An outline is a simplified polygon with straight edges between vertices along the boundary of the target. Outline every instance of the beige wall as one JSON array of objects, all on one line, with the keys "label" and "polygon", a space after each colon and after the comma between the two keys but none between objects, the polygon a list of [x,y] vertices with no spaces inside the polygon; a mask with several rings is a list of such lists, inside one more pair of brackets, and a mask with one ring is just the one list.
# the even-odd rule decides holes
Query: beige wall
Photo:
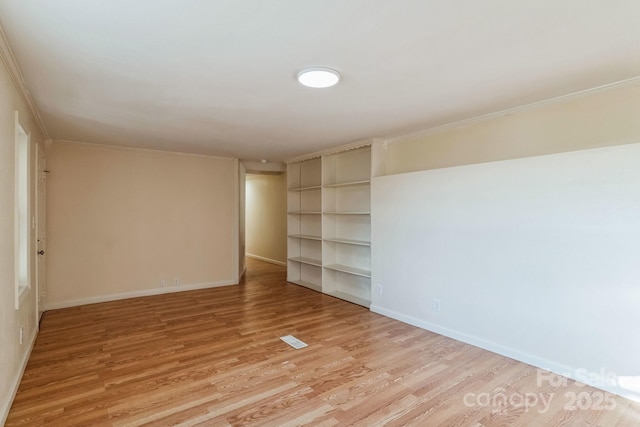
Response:
[{"label": "beige wall", "polygon": [[275,175],[259,174],[246,174],[246,251],[247,255],[284,263],[286,262],[286,174]]},{"label": "beige wall", "polygon": [[[35,250],[31,250],[31,289],[17,311],[15,307],[14,254],[14,189],[15,159],[14,155],[15,139],[14,111],[18,111],[22,127],[30,134],[32,161],[30,165],[33,173],[35,166],[36,143],[42,143],[42,138],[27,105],[14,84],[4,63],[0,59],[0,425],[3,424],[30,351],[31,345],[36,335],[36,319],[35,262]],[[19,328],[24,327],[24,341],[22,346],[19,342]],[[32,190],[31,207],[35,215],[35,205]],[[36,180],[32,179],[32,186]]]},{"label": "beige wall", "polygon": [[[150,294],[201,286],[232,284],[237,276],[237,267],[234,263],[236,244],[233,240],[236,210],[234,190],[237,174],[236,161],[232,159],[143,150],[117,148],[77,143],[55,142],[49,153],[47,166],[50,171],[48,183],[48,261],[47,265],[48,295],[47,307],[52,308],[130,296]],[[166,287],[161,287],[160,280],[165,280]]]},{"label": "beige wall", "polygon": [[502,116],[430,132],[405,136],[391,141],[388,147],[387,174],[392,174],[540,155],[631,143],[640,142],[640,82],[615,87],[509,113]]}]

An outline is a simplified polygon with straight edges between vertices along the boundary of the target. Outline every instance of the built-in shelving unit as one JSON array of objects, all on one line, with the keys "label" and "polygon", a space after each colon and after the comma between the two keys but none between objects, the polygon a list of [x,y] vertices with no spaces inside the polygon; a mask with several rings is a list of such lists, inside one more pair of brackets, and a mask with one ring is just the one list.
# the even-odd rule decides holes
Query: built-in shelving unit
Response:
[{"label": "built-in shelving unit", "polygon": [[289,189],[288,194],[289,238],[288,281],[308,287],[351,302],[368,307],[371,299],[371,226],[370,216],[371,148],[369,145],[329,154],[309,160],[288,164]]},{"label": "built-in shelving unit", "polygon": [[334,296],[362,305],[369,306],[371,297],[371,251],[370,208],[371,150],[369,146],[326,155],[323,160],[323,291]]},{"label": "built-in shelving unit", "polygon": [[319,291],[322,290],[322,183],[321,175],[322,171],[321,157],[289,165],[287,174],[288,186],[287,208],[288,212],[288,230],[287,281]]}]

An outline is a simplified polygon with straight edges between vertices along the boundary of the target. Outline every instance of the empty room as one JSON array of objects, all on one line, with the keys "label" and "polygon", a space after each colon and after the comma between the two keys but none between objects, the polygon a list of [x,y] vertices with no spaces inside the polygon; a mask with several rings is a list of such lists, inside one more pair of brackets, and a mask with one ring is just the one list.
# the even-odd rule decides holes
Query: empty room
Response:
[{"label": "empty room", "polygon": [[0,425],[9,426],[603,426],[640,426],[640,24],[640,3],[634,0],[505,1],[253,0],[170,1],[0,0]]}]

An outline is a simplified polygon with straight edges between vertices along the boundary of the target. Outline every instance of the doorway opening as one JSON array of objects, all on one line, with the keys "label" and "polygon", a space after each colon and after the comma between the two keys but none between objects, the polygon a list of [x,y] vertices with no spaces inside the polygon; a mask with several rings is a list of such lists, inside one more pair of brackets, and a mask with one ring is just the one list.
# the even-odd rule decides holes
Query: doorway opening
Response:
[{"label": "doorway opening", "polygon": [[245,182],[245,206],[244,213],[245,257],[251,258],[286,267],[287,251],[287,199],[286,174],[282,172],[255,172],[247,171]]}]

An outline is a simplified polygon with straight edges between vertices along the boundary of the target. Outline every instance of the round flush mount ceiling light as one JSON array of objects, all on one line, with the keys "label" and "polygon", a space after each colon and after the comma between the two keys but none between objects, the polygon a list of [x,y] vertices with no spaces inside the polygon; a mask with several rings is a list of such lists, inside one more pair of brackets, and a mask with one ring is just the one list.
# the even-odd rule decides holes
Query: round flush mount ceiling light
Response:
[{"label": "round flush mount ceiling light", "polygon": [[311,67],[303,69],[298,73],[297,78],[300,83],[305,86],[315,88],[327,88],[333,86],[338,83],[340,79],[340,75],[336,70],[325,67]]}]

